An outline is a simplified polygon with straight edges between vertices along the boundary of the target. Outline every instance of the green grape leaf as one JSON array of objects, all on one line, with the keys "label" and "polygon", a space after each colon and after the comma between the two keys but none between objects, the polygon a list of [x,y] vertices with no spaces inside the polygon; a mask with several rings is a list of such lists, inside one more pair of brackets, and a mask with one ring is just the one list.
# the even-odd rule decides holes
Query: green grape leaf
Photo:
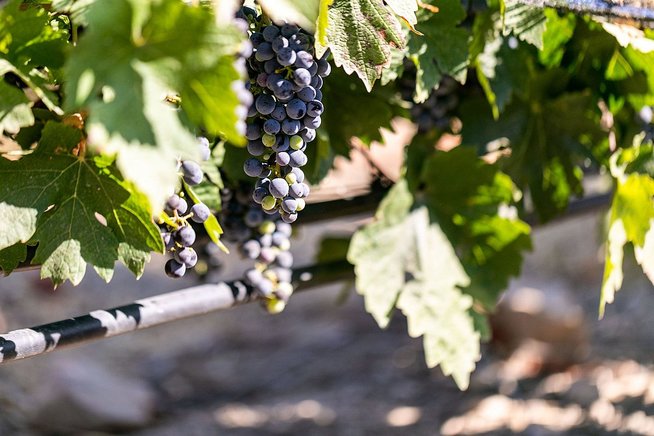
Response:
[{"label": "green grape leaf", "polygon": [[371,90],[375,80],[381,77],[382,69],[390,64],[392,48],[405,47],[405,40],[401,25],[394,13],[390,10],[383,0],[334,0],[328,8],[328,25],[326,31],[326,44],[321,44],[319,39],[316,44],[317,54],[321,56],[330,48],[337,66],[342,67],[347,74],[355,72],[363,82],[367,90]]},{"label": "green grape leaf", "polygon": [[109,9],[103,2],[95,2],[86,13],[89,25],[72,54],[65,70],[67,85],[67,110],[85,108],[89,113],[87,124],[90,146],[102,152],[117,154],[116,163],[122,174],[150,198],[153,209],[158,210],[177,185],[176,160],[178,156],[194,159],[199,157],[195,136],[179,109],[165,100],[167,96],[181,95],[182,108],[190,120],[203,125],[211,134],[219,134],[236,143],[242,143],[243,139],[236,129],[238,119],[235,111],[238,100],[230,84],[239,77],[230,62],[243,36],[232,26],[217,26],[209,8],[188,6],[175,0],[150,1],[116,0]]},{"label": "green grape leaf", "polygon": [[214,184],[205,181],[198,185],[193,188],[196,195],[199,200],[213,210],[221,210],[220,188]]},{"label": "green grape leaf", "polygon": [[646,174],[635,174],[622,175],[618,178],[610,213],[610,219],[608,236],[606,244],[606,260],[600,302],[600,318],[604,313],[606,304],[614,301],[615,293],[621,288],[623,279],[622,265],[624,256],[624,246],[629,243],[633,244],[637,262],[643,267],[650,279],[654,279],[654,271],[651,257],[654,251],[654,178]]},{"label": "green grape leaf", "polygon": [[460,291],[458,287],[468,285],[469,281],[452,247],[438,225],[431,221],[428,209],[424,206],[413,207],[413,199],[405,180],[400,180],[389,192],[378,208],[375,221],[356,232],[351,241],[347,259],[355,266],[357,291],[364,296],[366,309],[382,328],[387,326],[396,306],[406,315],[410,336],[423,338],[426,361],[431,368],[439,364],[446,375],[452,375],[460,389],[467,388],[469,376],[479,358],[479,333],[475,331],[475,323],[469,312],[474,300]]},{"label": "green grape leaf", "polygon": [[556,10],[546,9],[544,13],[547,19],[546,24],[546,29],[542,38],[543,43],[542,48],[538,53],[539,61],[546,67],[551,68],[560,65],[564,54],[566,45],[570,40],[574,33],[576,22],[576,18],[574,14],[568,14],[560,16]]},{"label": "green grape leaf", "polygon": [[436,88],[444,75],[450,75],[460,82],[465,82],[468,63],[468,42],[470,34],[467,30],[456,26],[467,16],[459,0],[445,0],[438,3],[439,13],[426,13],[427,19],[419,23],[419,29],[424,35],[410,34],[408,49],[409,55],[415,60],[417,68],[415,101],[420,103],[427,99],[432,89]]},{"label": "green grape leaf", "polygon": [[0,76],[10,72],[18,76],[26,85],[30,87],[49,109],[61,116],[64,112],[59,108],[56,95],[47,88],[55,82],[54,74],[56,70],[62,67],[66,57],[68,34],[65,28],[51,25],[48,12],[38,6],[25,6],[22,1],[16,0],[10,2],[0,10]]},{"label": "green grape leaf", "polygon": [[9,85],[3,81],[0,81],[0,134],[4,131],[13,134],[19,133],[20,128],[34,124],[34,117],[31,108],[31,103],[22,90]]},{"label": "green grape leaf", "polygon": [[503,23],[504,27],[503,31],[504,37],[512,34],[521,40],[533,45],[540,49],[543,49],[543,36],[546,30],[546,24],[547,20],[543,9],[524,4],[517,0],[504,0],[505,8]]},{"label": "green grape leaf", "polygon": [[[391,128],[391,120],[396,116],[402,114],[401,108],[391,103],[395,91],[390,87],[378,87],[369,93],[358,80],[335,69],[325,83],[323,91],[323,99],[325,107],[325,111],[322,117],[323,124],[320,131],[336,153],[348,155],[350,138],[356,137],[368,145],[372,141],[382,140],[380,128]],[[347,108],[347,110],[339,110],[339,108]],[[314,147],[311,143],[308,147]]]},{"label": "green grape leaf", "polygon": [[[93,265],[100,276],[108,281],[111,277],[116,260],[122,260],[138,277],[151,251],[163,252],[163,242],[157,227],[153,222],[146,198],[121,178],[116,169],[108,158],[83,158],[70,154],[82,138],[80,131],[59,123],[50,122],[45,125],[39,146],[35,152],[16,161],[0,160],[0,176],[5,182],[0,187],[0,220],[12,224],[0,226],[0,250],[9,247],[19,240],[39,244],[33,262],[41,265],[41,278],[51,278],[56,285],[68,280],[77,285],[84,276],[87,263]],[[31,217],[24,222],[15,221],[15,217]]]},{"label": "green grape leaf", "polygon": [[321,0],[257,0],[266,15],[272,20],[278,23],[293,22],[309,32],[313,32],[318,18],[320,4]]},{"label": "green grape leaf", "polygon": [[506,289],[511,278],[519,275],[524,252],[531,249],[530,226],[517,217],[517,211],[513,205],[517,192],[512,180],[496,166],[488,164],[479,158],[472,148],[458,147],[450,151],[434,153],[424,161],[421,177],[430,211],[437,219],[453,244],[470,279],[470,284],[464,291],[472,296],[489,310],[493,308],[500,293]]},{"label": "green grape leaf", "polygon": [[25,261],[27,254],[27,246],[22,243],[18,243],[0,250],[0,269],[4,275],[10,274],[21,262]]},{"label": "green grape leaf", "polygon": [[589,92],[564,92],[570,76],[558,69],[537,73],[530,80],[524,79],[523,89],[514,95],[497,121],[492,120],[490,114],[479,110],[480,101],[471,99],[461,106],[463,144],[477,145],[484,152],[510,147],[510,155],[500,160],[501,168],[512,177],[520,189],[528,187],[536,211],[543,222],[551,219],[567,207],[571,195],[580,195],[582,191],[581,180],[583,176],[580,166],[583,158],[595,159],[594,154],[606,145],[606,135],[600,127],[600,115],[594,96]]}]

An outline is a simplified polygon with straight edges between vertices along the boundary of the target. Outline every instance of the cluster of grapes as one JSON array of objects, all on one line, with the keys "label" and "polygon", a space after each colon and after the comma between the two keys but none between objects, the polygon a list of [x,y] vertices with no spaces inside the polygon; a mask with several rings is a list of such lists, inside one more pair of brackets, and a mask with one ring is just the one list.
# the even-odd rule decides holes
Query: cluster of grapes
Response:
[{"label": "cluster of grapes", "polygon": [[225,189],[221,191],[222,208],[220,219],[225,231],[225,237],[228,241],[239,243],[239,251],[244,258],[254,261],[254,267],[245,272],[244,281],[253,292],[262,297],[269,311],[276,312],[281,311],[293,292],[293,288],[291,284],[293,257],[289,250],[291,245],[290,240],[292,230],[290,224],[283,221],[278,213],[268,215],[251,197],[251,185],[241,184],[235,190]]},{"label": "cluster of grapes", "polygon": [[[186,200],[182,197],[181,192],[172,195],[168,198],[165,209],[166,215],[160,224],[161,234],[166,247],[166,251],[174,256],[165,263],[165,272],[169,277],[178,278],[183,276],[188,268],[192,268],[197,264],[198,256],[196,252],[192,247],[196,239],[196,233],[188,220],[198,223],[204,223],[212,213],[204,203],[195,203],[190,208]],[[188,160],[179,162],[179,168],[184,182],[190,186],[198,185],[203,179],[203,171],[198,163]],[[207,161],[211,154],[208,140],[203,137],[198,140],[202,158]]]},{"label": "cluster of grapes", "polygon": [[254,201],[261,206],[264,212],[270,214],[278,213],[284,223],[293,223],[297,218],[297,213],[304,208],[309,189],[304,182],[304,175],[299,168],[307,164],[305,151],[308,143],[316,139],[316,130],[321,124],[321,116],[324,109],[321,90],[324,78],[332,71],[326,58],[315,60],[313,54],[313,37],[294,25],[288,24],[281,26],[273,24],[262,26],[260,18],[246,13],[252,19],[254,30],[249,37],[255,52],[247,63],[250,80],[250,89],[254,97],[254,104],[249,108],[246,135],[248,142],[247,150],[253,156],[244,162],[244,171],[248,176],[259,178],[253,196]]},{"label": "cluster of grapes", "polygon": [[402,99],[412,103],[411,110],[411,117],[421,133],[427,132],[436,129],[447,129],[451,126],[452,116],[452,111],[457,107],[459,100],[456,92],[459,88],[459,84],[452,78],[448,76],[444,76],[439,84],[438,88],[431,93],[425,102],[421,103],[417,103],[413,102],[413,96],[416,86],[416,69],[414,65],[407,61],[405,64],[405,72],[398,82]]}]

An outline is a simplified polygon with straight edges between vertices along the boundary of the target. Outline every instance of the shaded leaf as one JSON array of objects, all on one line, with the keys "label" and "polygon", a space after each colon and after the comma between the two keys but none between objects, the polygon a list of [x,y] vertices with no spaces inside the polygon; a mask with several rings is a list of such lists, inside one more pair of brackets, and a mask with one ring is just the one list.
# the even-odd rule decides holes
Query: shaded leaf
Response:
[{"label": "shaded leaf", "polygon": [[466,14],[459,0],[445,0],[438,3],[439,12],[435,14],[429,13],[425,15],[429,18],[420,22],[418,27],[423,35],[411,34],[409,38],[408,50],[409,54],[415,61],[417,68],[415,102],[425,102],[432,90],[437,87],[444,75],[448,75],[463,83],[466,77],[466,71],[468,64],[468,40],[471,34],[465,29],[457,26],[465,18]]}]

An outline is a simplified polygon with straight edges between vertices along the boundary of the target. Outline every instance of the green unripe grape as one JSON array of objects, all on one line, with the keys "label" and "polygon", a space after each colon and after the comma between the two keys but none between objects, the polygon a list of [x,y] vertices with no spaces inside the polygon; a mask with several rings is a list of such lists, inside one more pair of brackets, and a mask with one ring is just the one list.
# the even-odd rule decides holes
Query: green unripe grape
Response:
[{"label": "green unripe grape", "polygon": [[[259,227],[259,232],[262,234],[272,234],[275,230],[276,227],[273,221],[264,221]],[[273,209],[271,208],[275,206],[273,201],[273,206],[269,208],[267,209]],[[274,201],[274,197],[270,196],[270,199],[271,197]],[[264,201],[265,203],[265,198]]]},{"label": "green unripe grape", "polygon": [[303,147],[304,143],[301,137],[297,135],[293,135],[295,136],[290,137],[290,147],[294,150],[298,150]]},{"label": "green unripe grape", "polygon": [[[274,208],[276,204],[276,199],[273,197],[269,195],[269,196],[264,197],[263,202],[262,200],[261,206],[266,210],[270,210]],[[274,227],[274,223],[270,222],[271,223]]]},{"label": "green unripe grape", "polygon": [[305,200],[302,198],[297,198],[296,200],[297,204],[297,208],[296,209],[298,212],[304,209],[306,205]]},{"label": "green unripe grape", "polygon": [[285,179],[289,185],[289,186],[297,182],[297,178],[296,174],[292,173],[288,173],[290,174],[286,175]]},{"label": "green unripe grape", "polygon": [[275,298],[270,298],[266,303],[266,308],[269,313],[273,314],[277,314],[283,311],[285,307],[286,303],[282,300]]},{"label": "green unripe grape", "polygon": [[284,240],[278,247],[280,251],[287,251],[290,249],[291,245],[289,240]]},{"label": "green unripe grape", "polygon": [[265,134],[262,137],[262,141],[265,146],[268,147],[272,147],[276,142],[276,137],[275,135]]}]

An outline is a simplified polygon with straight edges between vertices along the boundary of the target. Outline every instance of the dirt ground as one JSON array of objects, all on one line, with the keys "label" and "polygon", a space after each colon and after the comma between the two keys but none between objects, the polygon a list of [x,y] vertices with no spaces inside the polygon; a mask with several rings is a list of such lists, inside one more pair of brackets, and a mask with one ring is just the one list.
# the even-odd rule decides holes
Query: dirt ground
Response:
[{"label": "dirt ground", "polygon": [[[545,293],[565,293],[583,313],[588,351],[580,362],[553,371],[533,369],[539,351],[522,350],[508,357],[492,345],[486,345],[469,389],[463,393],[437,369],[426,369],[419,340],[407,337],[405,321],[398,315],[387,330],[381,331],[364,309],[361,297],[341,283],[296,295],[284,313],[271,317],[254,304],[237,308],[0,366],[0,435],[88,435],[123,434],[143,436],[178,435],[450,435],[465,434],[586,435],[635,434],[654,435],[654,318],[650,313],[654,305],[653,287],[632,265],[627,268],[627,282],[602,321],[596,321],[601,274],[598,216],[584,216],[539,229],[535,235],[535,251],[529,256],[522,276],[511,287],[531,286]],[[192,285],[192,278],[174,282],[163,275],[161,259],[157,259],[139,282],[122,269],[108,287],[90,272],[80,287],[63,286],[52,293],[33,271],[0,278],[0,310],[7,330],[54,321],[96,309],[127,303],[134,299]],[[309,263],[317,232],[307,229],[295,247]],[[321,226],[323,232],[343,231],[349,226],[336,223],[331,227]],[[235,274],[236,266],[227,268],[225,274]],[[106,404],[116,402],[114,411]]]}]

